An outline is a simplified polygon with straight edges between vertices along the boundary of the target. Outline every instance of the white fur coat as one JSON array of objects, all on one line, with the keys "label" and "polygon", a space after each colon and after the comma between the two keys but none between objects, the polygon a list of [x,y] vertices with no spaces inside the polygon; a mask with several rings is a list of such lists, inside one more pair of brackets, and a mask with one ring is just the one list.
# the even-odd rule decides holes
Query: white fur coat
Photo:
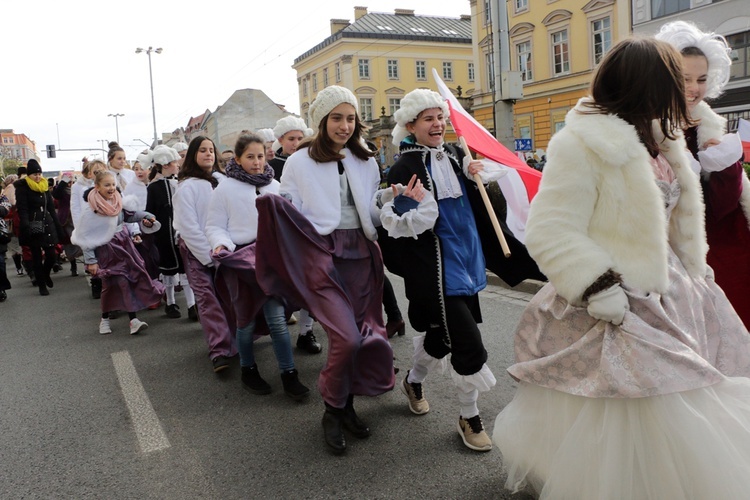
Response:
[{"label": "white fur coat", "polygon": [[[302,148],[287,159],[281,178],[281,193],[289,195],[294,205],[314,226],[321,235],[331,234],[339,225],[341,218],[341,208],[339,176],[337,162],[318,163],[311,159],[308,153],[308,148]],[[342,161],[362,227],[366,237],[372,241],[377,239],[376,225],[380,226],[380,220],[373,198],[380,185],[380,171],[374,159],[363,161],[354,156],[346,147],[340,152],[346,156]]]},{"label": "white fur coat", "polygon": [[[715,139],[720,140],[726,132],[726,119],[717,114],[704,102],[699,102],[691,112],[692,118],[699,120],[697,131],[697,140],[699,149],[708,139]],[[742,177],[742,192],[739,201],[746,219],[750,228],[750,182],[743,168]]]},{"label": "white fur coat", "polygon": [[705,277],[707,248],[704,224],[704,213],[698,178],[690,169],[684,140],[681,135],[676,141],[663,140],[661,148],[683,190],[667,226],[663,196],[656,183],[649,153],[639,140],[635,128],[617,116],[579,113],[585,98],[566,115],[566,126],[551,139],[539,192],[532,202],[528,219],[526,244],[530,253],[560,295],[573,304],[580,304],[583,293],[598,277],[610,268],[623,275],[624,284],[649,292],[663,293],[668,287],[667,255],[670,244],[691,275]]}]

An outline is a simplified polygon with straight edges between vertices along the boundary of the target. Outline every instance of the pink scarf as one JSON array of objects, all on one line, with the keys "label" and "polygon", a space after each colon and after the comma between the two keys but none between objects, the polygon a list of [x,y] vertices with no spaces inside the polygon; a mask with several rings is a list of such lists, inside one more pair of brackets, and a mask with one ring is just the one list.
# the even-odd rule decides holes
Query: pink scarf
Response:
[{"label": "pink scarf", "polygon": [[113,200],[107,200],[94,188],[89,192],[88,199],[89,204],[94,213],[104,216],[118,216],[122,208],[122,198],[119,192],[115,191]]}]

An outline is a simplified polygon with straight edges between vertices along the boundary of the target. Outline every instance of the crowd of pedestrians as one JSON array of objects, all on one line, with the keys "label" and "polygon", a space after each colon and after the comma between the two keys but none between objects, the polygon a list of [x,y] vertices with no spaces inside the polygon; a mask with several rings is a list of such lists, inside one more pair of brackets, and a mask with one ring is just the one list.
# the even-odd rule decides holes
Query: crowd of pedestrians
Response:
[{"label": "crowd of pedestrians", "polygon": [[[467,449],[482,452],[500,448],[510,491],[526,489],[546,499],[743,498],[750,487],[750,455],[749,212],[750,183],[742,167],[741,149],[703,98],[720,95],[731,65],[725,40],[682,21],[666,25],[656,38],[629,38],[615,45],[600,63],[587,97],[580,100],[549,144],[539,191],[531,204],[524,243],[502,224],[512,256],[504,256],[477,188],[506,174],[501,167],[473,159],[444,140],[450,109],[439,93],[420,88],[407,93],[401,101],[392,135],[401,155],[383,179],[352,91],[335,85],[320,90],[309,110],[312,128],[296,117],[281,118],[274,128],[242,133],[232,149],[220,152],[208,136],[143,152],[130,166],[120,145],[111,142],[107,161],[86,161],[77,180],[66,174],[51,188],[36,160],[3,181],[0,212],[0,302],[7,300],[6,253],[10,253],[18,275],[27,274],[42,296],[55,286],[51,275],[67,260],[75,277],[81,258],[94,296],[101,304],[98,333],[112,334],[112,313],[126,313],[133,336],[149,326],[137,317],[139,310],[161,308],[169,319],[183,316],[175,294],[181,289],[187,316],[201,325],[213,371],[221,374],[238,354],[243,388],[258,396],[272,392],[255,356],[254,341],[269,334],[284,394],[296,400],[306,399],[313,374],[297,372],[294,352],[317,354],[324,350],[311,331],[316,320],[327,336],[326,360],[316,382],[322,398],[322,440],[332,453],[345,453],[347,436],[368,438],[371,424],[355,411],[355,397],[380,395],[398,386],[412,415],[428,414],[428,375],[448,370],[456,390],[456,429]],[[496,384],[482,338],[479,292],[487,286],[487,269],[513,286],[526,279],[548,281],[522,313],[516,332],[515,363],[507,371],[518,384],[516,395],[495,419],[492,436],[485,431],[478,398]],[[405,333],[405,316],[415,332],[413,362],[397,383],[390,338]],[[409,314],[402,316],[385,270],[404,278]],[[298,321],[299,333],[294,343],[288,327]]]}]

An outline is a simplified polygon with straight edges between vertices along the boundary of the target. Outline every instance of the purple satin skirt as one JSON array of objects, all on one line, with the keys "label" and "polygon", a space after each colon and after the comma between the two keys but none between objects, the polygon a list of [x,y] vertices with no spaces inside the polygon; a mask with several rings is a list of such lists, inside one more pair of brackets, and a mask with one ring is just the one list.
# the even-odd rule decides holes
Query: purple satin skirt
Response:
[{"label": "purple satin skirt", "polygon": [[328,335],[328,358],[318,380],[318,387],[325,402],[334,407],[343,408],[350,394],[372,396],[381,394],[392,389],[395,383],[392,350],[385,331],[382,309],[384,270],[381,253],[376,243],[368,240],[360,229],[334,231],[329,235],[320,235],[313,226],[289,201],[278,195],[264,195],[256,200],[259,216],[259,229],[256,244],[256,274],[259,285],[267,295],[284,297],[288,303],[306,309],[322,326]]},{"label": "purple satin skirt", "polygon": [[234,325],[234,321],[231,306],[221,301],[218,296],[214,285],[215,271],[213,267],[204,266],[190,251],[184,241],[180,239],[178,244],[183,260],[189,284],[195,295],[200,322],[206,342],[209,348],[209,356],[211,360],[219,356],[232,357],[237,354],[234,338],[235,329],[229,325]]},{"label": "purple satin skirt", "polygon": [[96,248],[96,255],[99,267],[98,275],[102,280],[101,309],[104,313],[116,310],[131,312],[137,312],[152,304],[159,302],[164,292],[164,287],[162,283],[151,279],[146,270],[144,262],[133,243],[127,228],[124,227],[106,244]]}]

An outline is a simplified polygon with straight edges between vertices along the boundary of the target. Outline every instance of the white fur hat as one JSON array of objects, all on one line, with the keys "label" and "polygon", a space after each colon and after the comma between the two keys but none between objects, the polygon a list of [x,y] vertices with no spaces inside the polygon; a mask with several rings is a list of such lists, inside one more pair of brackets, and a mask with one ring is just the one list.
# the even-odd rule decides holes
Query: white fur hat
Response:
[{"label": "white fur hat", "polygon": [[179,153],[180,152],[188,149],[188,144],[187,144],[183,142],[178,142],[171,146],[175,150]]},{"label": "white fur hat", "polygon": [[264,128],[256,131],[256,135],[257,135],[265,142],[271,142],[275,140],[276,138],[274,135],[273,129],[269,128]]},{"label": "white fur hat", "polygon": [[405,129],[407,124],[414,121],[423,110],[434,108],[440,108],[447,119],[450,115],[449,108],[447,103],[440,94],[428,89],[415,89],[407,94],[401,99],[399,109],[395,112],[393,118],[397,122],[392,132],[393,144],[399,146],[402,140],[406,138],[410,133]]},{"label": "white fur hat", "polygon": [[137,156],[135,161],[145,168],[150,168],[152,164],[151,152],[152,151],[148,150],[141,153]]},{"label": "white fur hat", "polygon": [[276,139],[280,139],[285,133],[292,131],[301,131],[304,137],[308,137],[313,133],[312,129],[308,128],[304,121],[300,118],[290,115],[282,118],[277,121],[276,126],[272,129]]},{"label": "white fur hat", "polygon": [[179,154],[172,148],[168,146],[164,145],[159,145],[152,151],[151,156],[153,164],[158,164],[163,166],[169,164],[170,162],[180,160]]},{"label": "white fur hat", "polygon": [[358,104],[356,96],[348,89],[344,87],[332,85],[319,92],[309,109],[310,117],[314,128],[318,127],[323,119],[338,105],[344,103],[350,104],[354,107],[356,112],[358,112]]},{"label": "white fur hat", "polygon": [[729,79],[732,62],[729,55],[731,50],[723,36],[712,33],[706,33],[697,28],[695,24],[683,21],[675,21],[663,25],[655,37],[672,45],[680,51],[690,47],[696,47],[706,56],[708,63],[708,70],[705,96],[709,98],[719,97]]}]

